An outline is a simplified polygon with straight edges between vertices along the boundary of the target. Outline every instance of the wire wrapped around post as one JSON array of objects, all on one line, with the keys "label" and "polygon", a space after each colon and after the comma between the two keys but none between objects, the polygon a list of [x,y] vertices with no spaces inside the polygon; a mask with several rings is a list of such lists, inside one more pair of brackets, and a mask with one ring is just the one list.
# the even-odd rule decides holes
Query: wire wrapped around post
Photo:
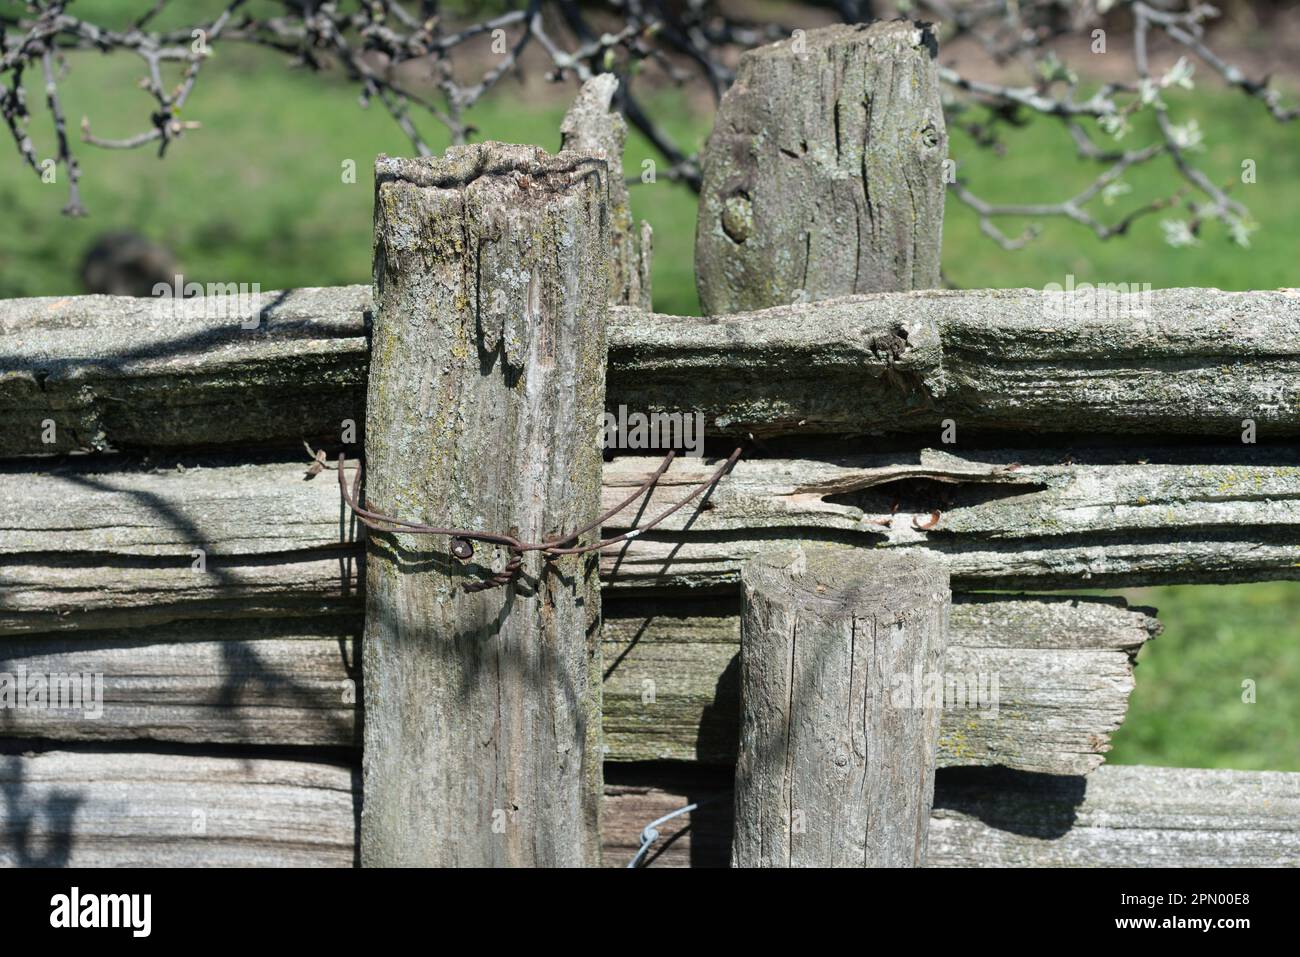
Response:
[{"label": "wire wrapped around post", "polygon": [[585,546],[573,545],[581,536],[600,526],[651,491],[676,457],[676,451],[670,451],[659,466],[631,495],[587,525],[569,534],[543,542],[525,542],[513,536],[410,522],[363,508],[359,502],[363,469],[358,461],[351,489],[346,481],[344,453],[340,453],[336,462],[341,497],[361,523],[372,530],[391,533],[442,535],[450,538],[452,555],[463,563],[473,556],[473,541],[505,547],[511,556],[501,571],[481,581],[466,583],[463,587],[466,592],[475,592],[510,584],[517,578],[522,568],[524,553],[540,550],[548,561],[560,556],[583,554],[630,540],[655,527],[717,483],[739,460],[742,450],[738,446],[723,463],[683,499],[643,525]]}]

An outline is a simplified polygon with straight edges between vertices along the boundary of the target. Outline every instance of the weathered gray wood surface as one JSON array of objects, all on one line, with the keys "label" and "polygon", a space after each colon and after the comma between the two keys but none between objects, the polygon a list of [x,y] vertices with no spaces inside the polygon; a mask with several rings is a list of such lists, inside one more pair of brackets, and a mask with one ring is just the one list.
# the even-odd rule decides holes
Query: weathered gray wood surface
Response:
[{"label": "weathered gray wood surface", "polygon": [[1244,418],[1254,418],[1263,437],[1300,434],[1300,291],[1230,293],[1203,289],[1175,289],[1119,298],[1114,306],[1089,313],[1087,294],[1079,295],[1081,315],[1059,315],[1041,290],[1015,290],[923,291],[855,297],[703,319],[617,314],[613,317],[608,397],[636,410],[680,409],[704,411],[710,434],[937,433],[943,419],[953,419],[960,430],[1010,430],[1034,435],[1055,432],[1204,435],[1238,442]]},{"label": "weathered gray wood surface", "polygon": [[182,469],[116,470],[113,463],[86,461],[38,475],[16,467],[4,472],[0,493],[0,632],[125,628],[192,618],[287,616],[360,613],[360,558],[355,526],[341,503],[333,471],[304,482],[305,470],[287,464]]},{"label": "weathered gray wood surface", "polygon": [[[698,513],[684,509],[633,542],[608,548],[601,567],[609,583],[627,588],[735,588],[739,565],[779,540],[815,537],[846,544],[935,551],[947,561],[955,588],[1121,587],[1168,582],[1223,582],[1300,578],[1300,466],[1294,450],[1284,448],[1169,450],[1167,464],[1146,461],[1157,449],[1083,454],[1068,464],[1043,453],[1024,450],[956,453],[933,451],[846,459],[836,463],[766,459],[738,463]],[[705,463],[693,459],[672,468],[657,489],[648,514],[679,499],[708,472]],[[605,484],[614,494],[641,481],[653,466],[628,458],[607,465]]]},{"label": "weathered gray wood surface", "polygon": [[[862,296],[707,319],[658,315],[631,308],[611,308],[607,405],[638,411],[701,411],[711,434],[769,436],[889,432],[937,435],[944,417],[966,430],[1197,435],[1236,440],[1244,417],[1256,419],[1262,439],[1300,435],[1300,294],[1295,291],[1223,292],[1211,289],[1157,290],[1144,305],[1148,315],[1053,316],[1041,290],[931,291]],[[272,307],[258,332],[228,324],[153,322],[153,301],[105,296],[0,301],[0,456],[99,448],[293,445],[313,436],[337,443],[343,418],[362,426],[370,286],[266,292]],[[48,417],[57,423],[55,445],[41,443],[41,422]]]},{"label": "weathered gray wood surface", "polygon": [[[1091,587],[1300,578],[1300,464],[1291,450],[1171,449],[1143,449],[1140,453],[1078,452],[1072,465],[1024,451],[876,455],[833,463],[810,460],[745,459],[715,488],[702,509],[684,508],[659,527],[602,555],[601,572],[607,587],[638,591],[736,590],[740,563],[777,541],[816,538],[859,546],[928,549],[944,556],[957,589]],[[345,517],[332,470],[305,482],[303,466],[291,463],[216,468],[114,471],[112,461],[69,465],[54,471],[9,465],[0,480],[0,633],[124,627],[195,617],[329,613],[357,607],[355,530]],[[685,458],[673,464],[653,494],[645,515],[651,516],[683,496],[712,469],[705,462]],[[606,506],[618,503],[658,462],[633,456],[605,464],[602,496]],[[429,538],[411,545],[429,555],[446,545]],[[206,571],[192,570],[194,548],[206,550]]]},{"label": "weathered gray wood surface", "polygon": [[[127,753],[88,754],[54,752],[30,756],[0,755],[0,790],[14,798],[0,803],[0,866],[299,866],[348,867],[355,861],[359,772],[332,764],[251,758]],[[932,820],[928,866],[1293,866],[1300,857],[1300,774],[1107,766],[1084,778],[940,771],[936,779],[936,805]],[[605,787],[602,863],[622,867],[633,854],[641,829],[650,821],[695,799],[716,799],[700,812],[667,823],[651,857],[653,866],[726,866],[730,842],[730,792],[712,780],[694,784],[616,784]]]},{"label": "weathered gray wood surface", "polygon": [[348,767],[316,762],[184,755],[53,752],[31,756],[0,755],[0,791],[7,799],[0,804],[0,867],[351,867],[356,859],[360,773]]},{"label": "weathered gray wood surface", "polygon": [[737,764],[732,865],[738,867],[916,867],[924,865],[942,701],[926,697],[925,681],[944,674],[951,595],[946,568],[930,555],[850,552],[809,545],[762,556],[744,566],[741,638],[741,722]]},{"label": "weathered gray wood surface", "polygon": [[[928,867],[1295,867],[1300,860],[1300,773],[1189,769],[1106,765],[1084,778],[1037,775],[986,769],[953,769],[936,774],[935,805],[930,825]],[[728,860],[731,825],[730,794],[714,780],[692,784],[680,780],[662,789],[650,783],[607,785],[604,823],[605,865],[622,867],[634,853],[644,824],[691,802],[708,801],[700,810],[664,824],[650,866],[725,866]]]},{"label": "weathered gray wood surface", "polygon": [[[359,439],[363,423],[367,357],[366,329],[371,309],[370,287],[348,286],[263,293],[261,321],[256,329],[243,329],[238,318],[207,317],[198,310],[161,311],[160,300],[102,296],[51,297],[0,301],[0,455],[38,454],[118,447],[244,447],[304,440],[339,442],[344,420],[354,421]],[[55,422],[54,443],[43,442],[43,421]]]},{"label": "weathered gray wood surface", "polygon": [[193,571],[190,558],[138,561],[88,554],[82,557],[83,564],[45,556],[25,557],[0,564],[0,633],[12,634],[136,627],[193,618],[251,618],[335,614],[352,615],[362,612],[358,575],[359,555],[350,552],[327,556],[308,551],[292,554],[208,559],[206,572]]},{"label": "weathered gray wood surface", "polygon": [[603,157],[608,165],[608,211],[610,227],[610,302],[650,310],[652,282],[651,276],[652,232],[648,222],[634,223],[628,189],[624,178],[623,157],[627,131],[622,115],[610,108],[619,83],[613,73],[601,73],[585,82],[561,124],[562,149]]},{"label": "weathered gray wood surface", "polygon": [[947,139],[935,60],[938,45],[929,25],[899,20],[798,31],[794,37],[744,53],[734,82],[721,100],[713,130],[701,154],[702,184],[696,235],[696,279],[706,314],[733,313],[848,294],[931,288],[939,285]]},{"label": "weathered gray wood surface", "polygon": [[[1133,684],[1133,660],[1142,644],[1159,631],[1152,609],[1129,608],[1117,599],[956,595],[953,602],[945,672],[968,679],[966,705],[946,708],[941,716],[937,762],[941,766],[998,764],[1030,771],[1060,774],[1084,774],[1101,765],[1112,734],[1123,721]],[[740,627],[735,605],[695,601],[670,605],[621,601],[612,603],[603,628],[607,669],[603,698],[606,757],[618,761],[688,760],[728,766],[735,761],[738,736]],[[996,708],[979,705],[996,690]]]},{"label": "weathered gray wood surface", "polygon": [[113,741],[146,740],[204,744],[360,746],[357,712],[361,697],[360,641],[363,622],[360,617],[202,620],[117,631],[82,632],[69,636],[40,636],[0,639],[0,673],[102,675],[102,708],[81,709],[0,709],[0,736],[61,741]]},{"label": "weathered gray wood surface", "polygon": [[[490,143],[450,149],[440,159],[377,160],[374,354],[367,393],[366,500],[368,508],[420,522],[508,534],[536,543],[588,526],[598,517],[601,489],[599,421],[604,399],[609,248],[606,162],[583,154]],[[483,548],[464,566],[452,559],[447,540],[374,531],[367,536],[364,674],[368,704],[364,729],[363,863],[369,866],[576,866],[599,860],[600,748],[600,583],[595,553],[543,560],[539,551],[528,552],[517,584],[468,594],[461,587],[492,575],[492,548]],[[598,531],[585,533],[575,544],[592,543]]]},{"label": "weathered gray wood surface", "polygon": [[[359,746],[356,705],[363,700],[359,662],[360,615],[325,618],[207,619],[121,630],[32,635],[0,639],[0,673],[103,673],[104,714],[87,722],[80,713],[24,709],[0,709],[0,737],[74,741],[154,740],[186,743]],[[958,595],[954,600],[948,656],[950,673],[985,681],[968,690],[966,704],[944,709],[937,756],[940,766],[991,764],[1057,774],[1084,774],[1101,763],[1112,733],[1122,722],[1133,683],[1133,656],[1159,626],[1149,609],[1128,608],[1119,599]],[[736,761],[739,706],[739,621],[736,601],[675,599],[670,604],[607,598],[603,619],[604,676],[602,720],[606,760],[622,762],[670,759],[730,766]],[[979,703],[996,689],[996,708]]]}]

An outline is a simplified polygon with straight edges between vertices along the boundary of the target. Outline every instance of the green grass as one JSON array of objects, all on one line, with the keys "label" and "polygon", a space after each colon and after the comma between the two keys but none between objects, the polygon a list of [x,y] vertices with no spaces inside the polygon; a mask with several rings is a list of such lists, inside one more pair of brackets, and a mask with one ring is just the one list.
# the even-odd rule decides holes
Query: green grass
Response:
[{"label": "green grass", "polygon": [[[0,166],[0,206],[11,226],[0,239],[0,297],[75,293],[78,258],[95,235],[110,227],[135,226],[176,251],[188,276],[279,286],[367,281],[371,222],[370,164],[377,152],[408,153],[408,143],[381,107],[358,108],[354,89],[337,77],[289,71],[277,54],[223,47],[202,74],[186,113],[205,127],[187,135],[161,161],[152,149],[116,152],[80,147],[85,199],[92,216],[79,221],[59,217],[65,184],[43,184],[11,154]],[[1199,94],[1194,111],[1211,140],[1201,158],[1217,182],[1239,179],[1241,159],[1255,159],[1259,182],[1234,188],[1261,226],[1248,249],[1232,245],[1218,225],[1207,225],[1201,246],[1174,250],[1161,239],[1162,213],[1140,220],[1128,237],[1100,243],[1076,223],[1046,219],[1042,236],[1023,251],[1006,253],[979,233],[974,213],[954,200],[947,205],[945,230],[944,275],[955,286],[1041,286],[1072,273],[1081,280],[1148,282],[1157,288],[1190,284],[1233,289],[1268,288],[1294,284],[1293,224],[1300,215],[1300,151],[1294,150],[1294,128],[1269,122],[1256,105],[1230,93]],[[1073,157],[1060,125],[1040,120],[1009,134],[1006,157],[976,147],[961,131],[954,131],[950,150],[964,182],[989,200],[1055,200],[1087,184],[1095,168]],[[698,311],[691,264],[696,203],[686,188],[663,181],[633,186],[633,206],[656,230],[655,282],[657,307],[678,314]],[[117,138],[144,130],[151,99],[133,86],[143,67],[134,57],[81,55],[62,86],[65,109],[73,125],[88,114],[95,134]],[[471,115],[483,136],[556,148],[563,101],[519,106],[509,80]],[[700,145],[711,121],[690,111],[681,95],[666,92],[655,105],[670,133],[690,149]],[[1134,192],[1103,212],[1117,216],[1133,199],[1169,192],[1169,162],[1161,160],[1127,174]],[[32,96],[38,155],[51,155],[52,143],[40,96]],[[654,153],[641,136],[630,137],[626,171],[637,176]],[[435,149],[447,144],[436,122],[422,126]],[[357,163],[357,183],[345,185],[340,174],[345,159]]]},{"label": "green grass", "polygon": [[[1226,586],[1177,586],[1137,590],[1125,594],[1132,603],[1156,605],[1165,630],[1139,654],[1135,689],[1126,721],[1114,738],[1114,749],[1107,759],[1117,763],[1300,771],[1300,582]],[[1244,703],[1245,681],[1254,682],[1255,703]]]},{"label": "green grass", "polygon": [[[369,282],[372,196],[369,167],[378,152],[407,153],[409,145],[382,108],[358,109],[355,90],[337,78],[289,72],[274,54],[223,48],[201,76],[186,114],[205,126],[177,143],[164,161],[148,150],[113,152],[80,148],[89,220],[61,218],[64,184],[44,185],[10,153],[0,156],[0,297],[79,293],[76,264],[93,237],[110,228],[134,227],[176,251],[187,280],[260,282],[262,289]],[[1159,607],[1166,633],[1142,652],[1129,719],[1116,737],[1112,762],[1300,770],[1300,582],[1244,586],[1153,588],[1132,597]],[[1155,286],[1215,286],[1234,290],[1296,285],[1294,223],[1300,220],[1300,152],[1295,149],[1295,127],[1278,127],[1241,96],[1213,92],[1198,98],[1195,111],[1210,140],[1203,158],[1217,181],[1238,178],[1242,158],[1257,161],[1259,182],[1233,190],[1250,206],[1261,227],[1248,250],[1231,245],[1218,227],[1208,226],[1201,246],[1178,250],[1163,244],[1156,216],[1139,223],[1130,237],[1102,243],[1071,222],[1049,221],[1041,238],[1022,252],[1006,253],[980,235],[970,210],[950,200],[945,228],[945,276],[957,286],[1041,286],[1072,273],[1081,281],[1148,282]],[[1011,134],[1005,159],[979,149],[957,132],[950,150],[970,188],[992,200],[1053,200],[1088,182],[1090,167],[1070,158],[1068,144],[1057,124],[1041,120]],[[690,313],[698,310],[692,271],[695,201],[685,188],[663,181],[633,187],[634,211],[655,226],[655,302],[660,311]],[[143,130],[151,100],[133,86],[142,71],[137,59],[79,55],[62,87],[65,108],[74,125],[87,113],[98,135],[120,138]],[[471,116],[484,137],[556,147],[564,101],[521,104],[509,80]],[[669,130],[688,150],[698,147],[712,121],[692,113],[683,97],[668,92],[657,99]],[[1168,189],[1168,166],[1157,164],[1131,173],[1132,198]],[[637,176],[653,152],[640,136],[631,137],[626,160],[627,173]],[[52,149],[39,96],[32,96],[39,155]],[[1257,704],[1241,704],[1241,680],[1257,681]],[[358,182],[346,185],[341,176],[344,161],[355,160]],[[435,148],[446,145],[431,122],[424,127]]]},{"label": "green grass", "polygon": [[[1196,117],[1207,141],[1204,152],[1191,155],[1216,184],[1233,183],[1230,194],[1248,207],[1259,226],[1247,248],[1232,244],[1220,225],[1207,223],[1198,246],[1176,249],[1164,243],[1160,220],[1189,217],[1185,211],[1162,211],[1138,220],[1127,236],[1100,242],[1086,228],[1063,219],[1043,220],[1044,233],[1023,251],[1008,253],[980,234],[974,212],[950,197],[945,210],[944,274],[955,286],[1041,286],[1073,274],[1081,281],[1150,283],[1155,288],[1194,286],[1239,290],[1295,286],[1296,246],[1294,218],[1300,211],[1300,152],[1296,148],[1296,127],[1272,122],[1261,107],[1239,95],[1211,89],[1165,97],[1178,118]],[[958,163],[958,175],[974,193],[992,202],[1056,202],[1088,186],[1100,168],[1075,157],[1066,132],[1055,122],[1040,120],[1008,135],[1005,159],[978,147],[960,130],[951,137],[950,154]],[[1105,221],[1114,221],[1146,199],[1168,196],[1177,181],[1171,160],[1163,158],[1130,170],[1123,179],[1133,190],[1109,208],[1096,199],[1088,208]],[[1257,183],[1241,183],[1242,160],[1256,161]],[[1150,142],[1135,130],[1117,145],[1130,149]],[[1006,235],[1018,236],[1026,221],[999,222]]]}]

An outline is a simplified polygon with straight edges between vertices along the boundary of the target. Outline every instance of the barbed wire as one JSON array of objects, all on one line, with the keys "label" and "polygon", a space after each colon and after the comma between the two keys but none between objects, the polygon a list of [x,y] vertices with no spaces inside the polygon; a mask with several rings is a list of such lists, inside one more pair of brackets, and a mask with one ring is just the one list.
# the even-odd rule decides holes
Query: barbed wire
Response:
[{"label": "barbed wire", "polygon": [[[510,558],[501,570],[483,581],[467,583],[463,587],[466,592],[474,592],[510,584],[521,573],[524,554],[537,551],[548,561],[567,555],[579,555],[603,549],[623,541],[629,541],[654,528],[719,482],[739,460],[743,449],[738,447],[707,479],[697,484],[687,496],[646,523],[617,535],[586,545],[575,544],[582,536],[599,527],[642,497],[650,493],[676,457],[676,451],[670,451],[656,470],[632,493],[619,503],[576,531],[541,542],[528,542],[511,535],[411,522],[366,509],[360,503],[360,490],[363,472],[360,462],[356,465],[351,491],[348,487],[345,472],[345,456],[340,452],[336,464],[341,497],[361,523],[372,530],[390,533],[438,535],[449,537],[452,556],[463,562],[468,561],[474,554],[472,543],[478,541],[507,548]],[[319,460],[314,458],[313,468],[318,470]]]}]

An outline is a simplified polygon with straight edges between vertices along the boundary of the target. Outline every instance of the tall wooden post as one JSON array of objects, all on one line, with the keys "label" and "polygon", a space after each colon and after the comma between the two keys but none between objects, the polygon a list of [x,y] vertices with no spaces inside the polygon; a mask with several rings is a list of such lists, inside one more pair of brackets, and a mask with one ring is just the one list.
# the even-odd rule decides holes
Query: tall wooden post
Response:
[{"label": "tall wooden post", "polygon": [[733,866],[922,866],[932,801],[940,708],[929,694],[943,666],[951,597],[947,569],[929,555],[812,546],[753,560],[743,568],[744,607],[741,630],[741,737],[736,779]]},{"label": "tall wooden post", "polygon": [[651,309],[652,229],[644,219],[639,226],[634,225],[629,192],[624,180],[623,155],[627,132],[626,124],[621,115],[610,108],[619,83],[615,74],[603,73],[595,76],[585,82],[561,124],[562,150],[574,150],[605,158],[609,169],[608,183],[611,252],[610,259],[610,304],[639,306],[647,311]]},{"label": "tall wooden post", "polygon": [[723,314],[850,294],[932,288],[939,286],[947,140],[936,66],[937,43],[928,25],[902,20],[795,32],[793,38],[745,53],[736,80],[722,100],[712,133],[702,154],[702,183],[696,239],[696,273],[701,302],[706,314]]},{"label": "tall wooden post", "polygon": [[[600,414],[603,409],[609,252],[605,161],[582,154],[491,143],[451,149],[440,159],[378,159],[376,166],[375,259],[376,299],[365,432],[367,507],[406,520],[508,534],[535,542],[576,530],[597,518],[601,488]],[[371,532],[367,549],[364,770],[361,857],[363,865],[594,865],[599,859],[598,816],[601,788],[598,564],[594,553],[546,562],[531,551],[518,583],[470,594],[461,588],[501,569],[508,556],[481,543],[468,563],[459,564],[442,538]]]}]

